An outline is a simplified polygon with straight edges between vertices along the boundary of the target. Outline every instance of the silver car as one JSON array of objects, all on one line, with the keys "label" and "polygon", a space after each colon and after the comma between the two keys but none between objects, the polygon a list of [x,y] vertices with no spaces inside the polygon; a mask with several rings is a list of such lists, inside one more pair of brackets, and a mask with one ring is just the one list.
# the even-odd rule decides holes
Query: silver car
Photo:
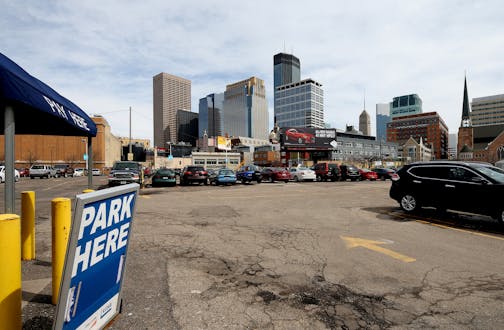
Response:
[{"label": "silver car", "polygon": [[30,178],[33,179],[36,177],[42,178],[46,178],[57,177],[57,170],[53,167],[51,165],[37,164],[31,167],[29,172],[30,174]]}]

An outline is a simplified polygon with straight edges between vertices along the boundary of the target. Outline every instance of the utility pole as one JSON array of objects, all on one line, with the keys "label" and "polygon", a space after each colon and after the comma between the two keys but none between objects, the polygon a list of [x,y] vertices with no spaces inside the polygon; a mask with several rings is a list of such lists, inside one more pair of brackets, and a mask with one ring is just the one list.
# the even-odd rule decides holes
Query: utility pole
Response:
[{"label": "utility pole", "polygon": [[132,134],[131,133],[131,105],[129,108],[129,151],[127,156],[127,160],[132,161],[133,159],[132,147],[131,138]]}]

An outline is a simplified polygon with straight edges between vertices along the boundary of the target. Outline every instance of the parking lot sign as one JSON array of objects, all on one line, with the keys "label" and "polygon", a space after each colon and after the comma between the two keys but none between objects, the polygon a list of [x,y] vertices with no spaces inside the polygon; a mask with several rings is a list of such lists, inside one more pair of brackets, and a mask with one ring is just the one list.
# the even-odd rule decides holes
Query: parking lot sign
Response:
[{"label": "parking lot sign", "polygon": [[121,290],[132,223],[139,186],[138,184],[129,184],[122,186],[116,187],[76,196],[70,239],[68,244],[62,281],[54,325],[53,329],[102,329],[120,312]]}]

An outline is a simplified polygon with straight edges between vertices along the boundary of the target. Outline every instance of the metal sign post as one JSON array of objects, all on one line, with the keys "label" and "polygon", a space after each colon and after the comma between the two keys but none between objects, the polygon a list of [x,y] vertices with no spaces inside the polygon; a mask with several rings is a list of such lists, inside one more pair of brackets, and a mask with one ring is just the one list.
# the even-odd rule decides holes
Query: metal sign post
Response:
[{"label": "metal sign post", "polygon": [[53,329],[102,329],[119,313],[121,298],[121,290],[122,286],[129,240],[139,186],[137,183],[121,186],[84,194],[77,195],[75,205],[70,238],[68,245],[64,268],[63,276]]}]

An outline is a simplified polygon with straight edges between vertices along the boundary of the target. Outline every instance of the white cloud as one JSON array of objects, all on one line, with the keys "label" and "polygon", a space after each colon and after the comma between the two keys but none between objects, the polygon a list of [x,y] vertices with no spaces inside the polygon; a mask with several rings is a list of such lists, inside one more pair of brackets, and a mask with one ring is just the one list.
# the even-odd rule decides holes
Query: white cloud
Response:
[{"label": "white cloud", "polygon": [[366,94],[366,106],[374,124],[375,103],[390,102],[394,96],[416,93],[423,99],[424,111],[438,111],[452,131],[456,131],[460,121],[464,70],[468,72],[469,96],[477,97],[504,93],[502,49],[504,42],[503,8],[498,1],[362,1],[350,3],[343,1],[258,1],[250,2],[204,1],[169,2],[165,1],[77,1],[49,2],[0,0],[0,51],[80,106],[89,114],[102,113],[111,125],[114,134],[128,135],[128,113],[119,111],[133,107],[133,135],[152,139],[152,76],[164,71],[192,80],[192,111],[198,111],[198,99],[212,92],[222,92],[227,84],[253,76],[264,79],[267,85],[271,119],[273,115],[272,85],[273,55],[280,51],[293,52],[301,61],[302,78],[311,77],[324,85],[326,118],[334,127],[343,128],[345,124],[358,124],[358,116],[362,110],[364,89]]}]

